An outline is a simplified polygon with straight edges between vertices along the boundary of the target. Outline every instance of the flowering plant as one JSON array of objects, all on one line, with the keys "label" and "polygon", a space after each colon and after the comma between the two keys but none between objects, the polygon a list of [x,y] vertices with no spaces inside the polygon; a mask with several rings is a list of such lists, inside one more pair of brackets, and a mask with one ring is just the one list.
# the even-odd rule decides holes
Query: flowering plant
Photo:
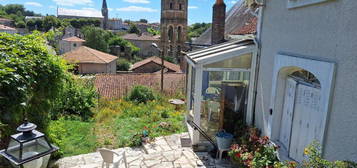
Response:
[{"label": "flowering plant", "polygon": [[266,136],[260,137],[259,129],[253,128],[248,128],[248,134],[244,136],[241,140],[241,144],[235,144],[231,146],[231,150],[229,153],[229,155],[235,164],[236,163],[238,167],[255,168],[271,168],[275,167],[284,168],[294,168],[297,166],[292,163],[280,163],[277,157],[276,152],[278,148],[269,142],[269,138]]}]

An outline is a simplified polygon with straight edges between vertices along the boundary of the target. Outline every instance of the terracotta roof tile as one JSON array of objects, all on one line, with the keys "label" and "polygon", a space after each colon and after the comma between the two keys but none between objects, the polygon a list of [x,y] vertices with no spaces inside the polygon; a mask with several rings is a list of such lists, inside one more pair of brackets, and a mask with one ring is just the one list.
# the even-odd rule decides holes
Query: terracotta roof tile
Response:
[{"label": "terracotta roof tile", "polygon": [[71,63],[91,63],[104,64],[109,63],[118,59],[118,57],[99,51],[85,46],[81,46],[81,47],[67,53],[63,54],[64,59]]},{"label": "terracotta roof tile", "polygon": [[9,21],[7,22],[13,21],[13,20],[5,18],[0,18],[0,21]]},{"label": "terracotta roof tile", "polygon": [[251,18],[243,27],[237,29],[230,34],[235,35],[241,35],[250,34],[254,34],[256,33],[257,25],[257,19],[258,21],[257,17],[255,17]]},{"label": "terracotta roof tile", "polygon": [[16,29],[14,28],[3,25],[0,24],[0,30],[12,30],[16,31]]},{"label": "terracotta roof tile", "polygon": [[[160,74],[155,74],[151,73],[147,74],[137,74],[132,73],[128,74],[96,74],[94,82],[95,87],[102,98],[116,99],[124,97],[128,94],[135,85],[144,85],[158,91],[160,90],[161,76]],[[166,94],[173,95],[177,94],[178,92],[182,92],[185,87],[186,74],[181,73],[168,73],[164,75],[164,91]]]},{"label": "terracotta roof tile", "polygon": [[[161,58],[154,56],[143,60],[136,63],[132,66],[131,70],[134,70],[151,62],[153,62],[157,64],[161,65]],[[180,66],[169,62],[168,61],[164,61],[164,66],[168,69],[177,73],[181,73],[182,72]]]},{"label": "terracotta roof tile", "polygon": [[64,41],[75,42],[84,42],[86,41],[82,39],[75,36],[71,36],[73,37],[70,37],[63,39]]},{"label": "terracotta roof tile", "polygon": [[134,34],[127,34],[122,36],[123,39],[128,40],[134,40],[149,41],[159,41],[159,39],[152,37],[154,36],[150,36],[143,34],[144,35],[139,35],[132,33]]}]

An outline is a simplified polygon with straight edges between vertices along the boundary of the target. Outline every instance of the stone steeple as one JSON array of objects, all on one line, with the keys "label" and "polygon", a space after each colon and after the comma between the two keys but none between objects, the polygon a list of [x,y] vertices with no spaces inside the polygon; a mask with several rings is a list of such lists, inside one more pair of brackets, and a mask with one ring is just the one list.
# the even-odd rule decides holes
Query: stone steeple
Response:
[{"label": "stone steeple", "polygon": [[106,31],[108,24],[108,9],[106,0],[103,0],[102,8],[101,12],[102,10],[102,14],[104,18],[103,19],[103,29],[105,29]]},{"label": "stone steeple", "polygon": [[224,0],[216,0],[216,1],[213,7],[212,29],[211,43],[212,45],[221,43],[225,41],[225,22],[226,10],[226,6],[224,2]]},{"label": "stone steeple", "polygon": [[187,35],[188,13],[188,0],[161,0],[161,21],[160,25],[161,35],[161,47],[164,55],[174,58],[178,62],[182,62],[182,56],[181,51],[186,51],[186,46],[185,44]]}]

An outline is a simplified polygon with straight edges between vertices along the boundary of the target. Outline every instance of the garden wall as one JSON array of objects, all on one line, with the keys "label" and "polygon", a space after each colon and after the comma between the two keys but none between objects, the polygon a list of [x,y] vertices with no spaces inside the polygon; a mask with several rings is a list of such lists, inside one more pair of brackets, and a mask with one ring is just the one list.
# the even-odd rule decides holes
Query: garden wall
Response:
[{"label": "garden wall", "polygon": [[[122,98],[127,95],[133,86],[138,85],[142,85],[147,86],[155,90],[160,91],[161,74],[101,74],[95,76],[94,84],[101,98],[106,98],[113,99]],[[184,93],[183,92],[185,87],[186,75],[181,73],[165,73],[164,76],[164,90],[165,94],[169,95],[173,95],[180,92]]]}]

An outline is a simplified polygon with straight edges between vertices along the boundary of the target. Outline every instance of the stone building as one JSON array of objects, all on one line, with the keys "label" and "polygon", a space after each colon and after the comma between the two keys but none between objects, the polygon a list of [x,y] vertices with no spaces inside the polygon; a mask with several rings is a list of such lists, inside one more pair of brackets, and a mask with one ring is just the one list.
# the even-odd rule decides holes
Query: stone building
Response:
[{"label": "stone building", "polygon": [[188,0],[161,0],[161,29],[160,27],[161,33],[161,47],[165,56],[171,56],[175,58],[179,63],[181,59],[181,51],[185,50],[185,44],[187,37],[187,27],[188,5]]},{"label": "stone building", "polygon": [[116,72],[116,62],[118,58],[118,57],[87,47],[83,46],[62,55],[65,60],[72,64],[76,64],[75,69],[75,73],[84,74],[99,74],[97,73],[115,74]]},{"label": "stone building", "polygon": [[140,48],[138,55],[143,58],[154,56],[159,54],[159,51],[152,47],[152,43],[158,43],[161,41],[153,36],[147,35],[145,33],[140,35],[134,33],[132,34],[127,34],[121,37],[124,39],[132,43],[137,47]]},{"label": "stone building", "polygon": [[0,18],[0,24],[6,26],[13,27],[14,25],[14,21],[10,19],[4,18]]},{"label": "stone building", "polygon": [[[130,71],[132,71],[135,73],[160,73],[162,68],[162,62],[161,58],[154,56],[138,62],[133,65],[130,69]],[[164,61],[164,65],[165,69],[164,68],[165,73],[182,73],[182,72],[179,65],[174,64],[167,61]]]},{"label": "stone building", "polygon": [[71,51],[79,47],[83,46],[83,43],[86,41],[75,36],[73,36],[71,37],[65,38],[61,40],[60,39],[59,46],[60,50],[60,54],[63,54]]}]

